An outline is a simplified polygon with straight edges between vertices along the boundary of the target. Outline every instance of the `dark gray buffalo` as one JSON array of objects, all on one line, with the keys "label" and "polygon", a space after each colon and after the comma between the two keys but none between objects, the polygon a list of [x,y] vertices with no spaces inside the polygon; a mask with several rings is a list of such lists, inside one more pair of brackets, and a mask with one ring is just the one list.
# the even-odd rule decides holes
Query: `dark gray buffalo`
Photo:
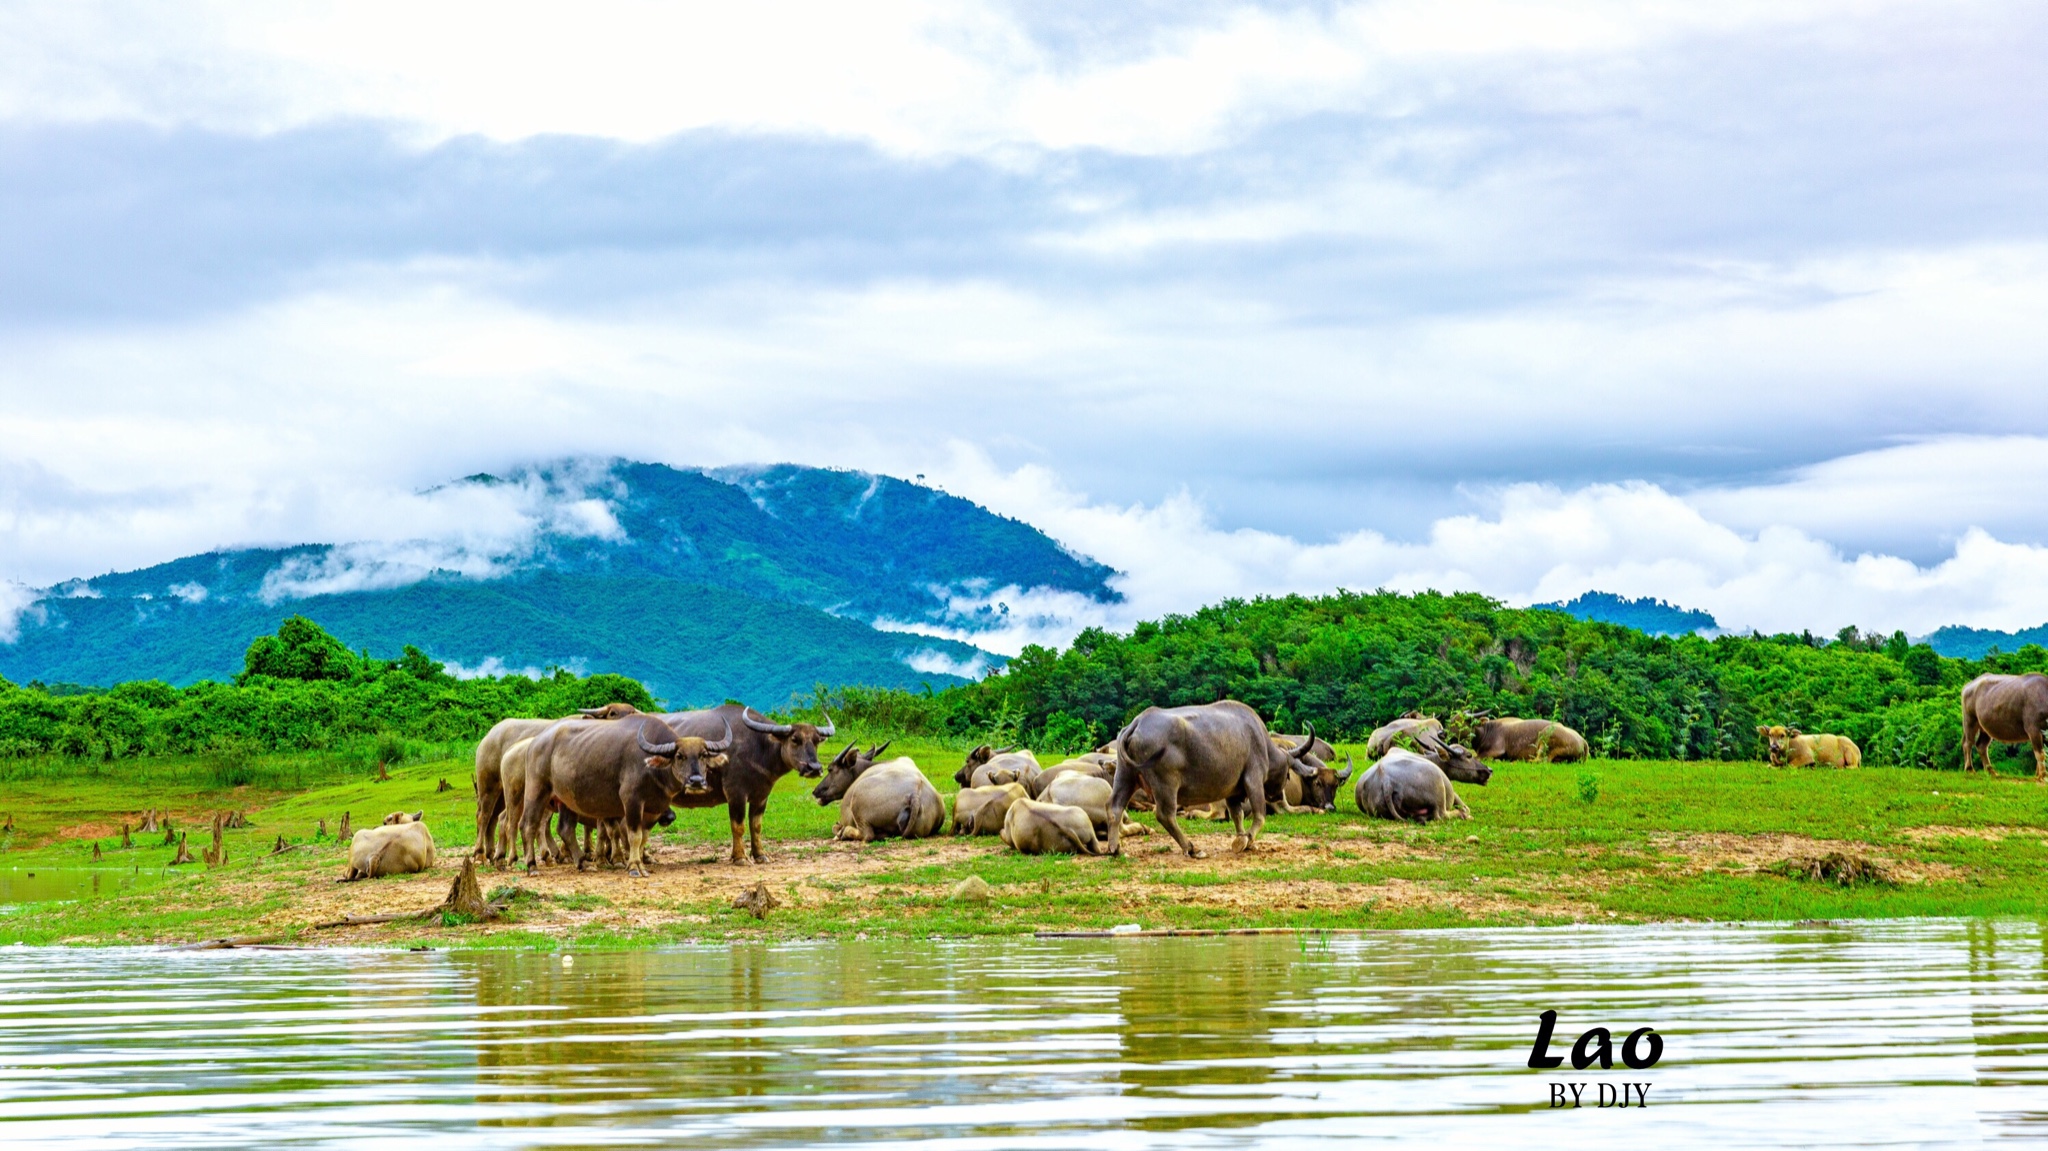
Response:
[{"label": "dark gray buffalo", "polygon": [[1991,772],[1989,745],[1993,740],[2004,743],[2029,743],[2036,762],[2038,782],[2048,782],[2048,750],[2044,750],[2044,727],[2048,727],[2048,675],[2029,673],[2017,676],[1988,674],[1977,677],[1961,689],[1965,772],[1972,770],[1980,752],[1986,774]]},{"label": "dark gray buffalo", "polygon": [[723,729],[733,732],[733,741],[723,770],[712,775],[710,792],[680,797],[676,807],[706,807],[727,804],[732,838],[730,863],[747,864],[746,848],[749,837],[753,862],[766,862],[761,840],[761,824],[766,802],[776,783],[789,770],[813,780],[825,774],[817,754],[819,743],[833,736],[836,727],[828,719],[821,726],[808,723],[776,724],[743,705],[729,703],[717,708],[665,714],[659,717],[679,734],[715,740]]},{"label": "dark gray buffalo", "polygon": [[1411,711],[1402,717],[1375,729],[1366,740],[1365,753],[1368,759],[1377,760],[1403,736],[1417,738],[1424,734],[1441,737],[1445,727],[1439,718],[1423,716],[1418,712]]},{"label": "dark gray buffalo", "polygon": [[[654,716],[636,716],[613,720],[567,720],[552,725],[531,741],[527,754],[523,823],[529,871],[536,867],[535,849],[549,810],[556,807],[594,825],[609,820],[620,820],[626,837],[628,872],[635,876],[647,875],[646,838],[648,829],[683,795],[709,792],[707,772],[724,764],[723,752],[733,744],[731,734],[716,742],[678,734]],[[585,853],[572,834],[567,844],[571,859],[580,871]]]},{"label": "dark gray buffalo", "polygon": [[1456,793],[1451,781],[1433,761],[1396,747],[1358,779],[1354,797],[1362,813],[1388,819],[1427,822],[1456,815],[1470,820],[1470,811]]},{"label": "dark gray buffalo", "polygon": [[[1225,800],[1236,831],[1233,848],[1250,852],[1265,820],[1269,782],[1278,783],[1283,772],[1294,771],[1312,779],[1317,769],[1302,762],[1312,757],[1313,728],[1293,750],[1279,747],[1256,712],[1242,702],[1227,700],[1211,704],[1174,708],[1147,708],[1118,734],[1118,763],[1108,820],[1106,851],[1118,852],[1122,819],[1141,783],[1152,793],[1159,822],[1190,857],[1203,858],[1180,828],[1176,817],[1182,805]],[[1248,831],[1243,821],[1248,813],[1253,821]]]},{"label": "dark gray buffalo", "polygon": [[1494,770],[1463,745],[1445,742],[1432,733],[1416,733],[1414,740],[1423,758],[1435,763],[1452,782],[1471,783],[1486,786]]}]

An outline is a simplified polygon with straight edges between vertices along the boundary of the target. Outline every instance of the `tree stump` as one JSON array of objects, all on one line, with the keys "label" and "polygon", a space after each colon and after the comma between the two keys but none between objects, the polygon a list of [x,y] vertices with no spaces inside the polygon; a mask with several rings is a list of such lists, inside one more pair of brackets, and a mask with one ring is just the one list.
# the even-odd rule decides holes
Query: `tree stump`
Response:
[{"label": "tree stump", "polygon": [[315,835],[316,840],[327,838],[327,826],[324,818],[319,820]]},{"label": "tree stump", "polygon": [[171,845],[179,841],[179,834],[171,827],[168,819],[165,819],[162,824],[164,833],[163,845]]},{"label": "tree stump", "polygon": [[227,829],[246,829],[249,824],[245,813],[241,811],[233,811],[228,814],[226,824]]},{"label": "tree stump", "polygon": [[287,842],[284,836],[280,833],[277,837],[271,855],[280,854],[290,849],[290,845]]},{"label": "tree stump", "polygon": [[170,862],[169,866],[177,866],[198,862],[190,855],[184,834],[178,834],[177,839],[177,856]]},{"label": "tree stump", "polygon": [[377,766],[377,781],[382,782],[389,781],[391,777],[389,775],[384,762],[380,761]]},{"label": "tree stump", "polygon": [[753,887],[742,893],[734,899],[733,906],[752,915],[757,919],[765,919],[768,911],[780,906],[780,902],[769,889],[765,881],[756,883]]},{"label": "tree stump", "polygon": [[340,823],[336,838],[345,842],[352,838],[350,813],[345,811]]},{"label": "tree stump", "polygon": [[465,856],[462,870],[452,884],[447,896],[439,910],[456,913],[480,920],[496,918],[500,911],[485,900],[478,881],[474,856]]},{"label": "tree stump", "polygon": [[436,793],[444,793],[454,790],[453,788],[445,778],[440,778],[437,783]]},{"label": "tree stump", "polygon": [[158,812],[154,809],[149,809],[143,813],[139,830],[146,832],[155,832],[162,830],[159,825]]},{"label": "tree stump", "polygon": [[212,825],[212,845],[204,852],[204,861],[209,869],[224,865],[227,859],[227,852],[224,840],[224,830],[228,817],[225,813],[216,813]]},{"label": "tree stump", "polygon": [[14,818],[11,812],[6,815],[4,825],[0,825],[0,833],[11,833],[14,829]]},{"label": "tree stump", "polygon": [[94,841],[92,854],[95,862],[102,860],[102,848],[98,841]]},{"label": "tree stump", "polygon": [[129,825],[124,822],[122,830],[121,845],[122,849],[128,849],[133,847]]}]

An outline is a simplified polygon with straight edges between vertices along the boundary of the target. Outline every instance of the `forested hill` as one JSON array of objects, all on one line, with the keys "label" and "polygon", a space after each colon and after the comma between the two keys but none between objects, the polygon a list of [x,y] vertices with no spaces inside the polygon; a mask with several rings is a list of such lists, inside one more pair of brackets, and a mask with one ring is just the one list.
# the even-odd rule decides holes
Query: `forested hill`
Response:
[{"label": "forested hill", "polygon": [[1597,755],[1660,759],[1751,759],[1760,754],[1756,726],[1776,723],[1850,735],[1862,745],[1868,764],[1960,765],[1958,688],[1982,671],[2048,670],[2048,651],[2036,645],[1977,661],[1948,659],[1900,634],[1872,638],[1847,629],[1829,641],[1809,636],[1660,636],[1545,609],[1513,610],[1480,595],[1378,593],[1233,601],[1138,626],[1128,635],[1084,631],[1065,651],[1028,647],[1000,675],[944,692],[929,702],[890,693],[841,692],[840,703],[902,727],[993,733],[1065,749],[1107,738],[1143,708],[1240,698],[1287,731],[1309,722],[1335,738],[1355,739],[1413,707],[1446,716],[1463,709],[1563,721],[1589,737]]},{"label": "forested hill", "polygon": [[1927,644],[1943,655],[1961,658],[1980,658],[1993,650],[2011,652],[2029,645],[2048,645],[2048,623],[2037,627],[2011,632],[1948,625],[1924,637]]},{"label": "forested hill", "polygon": [[1715,617],[1705,611],[1685,609],[1651,597],[1633,599],[1603,592],[1587,592],[1569,601],[1531,605],[1536,608],[1545,608],[1564,612],[1578,618],[1628,626],[1652,635],[1680,635],[1704,631],[1716,631],[1719,627]]},{"label": "forested hill", "polygon": [[883,476],[782,465],[704,473],[636,462],[535,468],[507,477],[475,475],[450,486],[486,496],[509,487],[533,506],[539,530],[498,554],[439,561],[431,547],[331,544],[216,552],[48,588],[20,617],[18,639],[0,645],[0,674],[15,680],[99,684],[152,679],[182,684],[237,675],[248,636],[274,630],[288,616],[304,615],[378,658],[394,658],[406,642],[455,667],[530,669],[564,666],[629,674],[677,705],[740,697],[773,705],[821,681],[903,686],[952,683],[992,661],[971,645],[875,629],[874,621],[942,625],[970,632],[1000,622],[1002,588],[1048,588],[1114,601],[1109,568],[1069,552],[1035,528],[934,489]]}]

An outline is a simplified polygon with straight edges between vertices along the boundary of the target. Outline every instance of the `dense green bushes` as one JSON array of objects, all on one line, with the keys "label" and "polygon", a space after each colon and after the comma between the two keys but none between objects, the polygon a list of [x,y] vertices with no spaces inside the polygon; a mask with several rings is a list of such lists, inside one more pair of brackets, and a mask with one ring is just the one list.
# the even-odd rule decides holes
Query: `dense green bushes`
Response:
[{"label": "dense green bushes", "polygon": [[327,748],[350,739],[382,733],[439,742],[476,739],[500,718],[513,715],[556,715],[617,700],[652,709],[654,702],[640,683],[618,675],[577,676],[561,669],[540,681],[516,675],[459,680],[412,647],[397,661],[376,660],[349,650],[312,622],[293,616],[272,636],[259,637],[248,649],[244,671],[232,684],[204,681],[179,689],[156,680],[125,683],[103,692],[57,695],[0,681],[0,756],[55,755],[109,759],[138,755],[207,755],[231,760],[239,749],[286,751]]},{"label": "dense green bushes", "polygon": [[[2048,670],[2048,651],[2036,646],[1972,661],[1945,658],[1898,635],[1734,637],[1655,636],[1550,610],[1512,610],[1480,595],[1347,593],[1231,602],[1137,626],[1126,636],[1090,628],[1063,651],[1030,646],[997,675],[942,691],[820,686],[815,697],[792,701],[791,712],[820,705],[866,737],[905,735],[1027,744],[1048,752],[1075,751],[1108,738],[1143,707],[1242,698],[1287,731],[1309,722],[1336,739],[1355,739],[1411,707],[1446,715],[1466,708],[1561,720],[1584,733],[1599,756],[1647,759],[1747,759],[1761,756],[1756,726],[1777,723],[1852,736],[1871,765],[1960,766],[1958,688],[1983,671]],[[640,683],[615,675],[455,679],[413,647],[393,662],[354,653],[310,621],[296,618],[248,646],[243,673],[231,684],[203,682],[181,690],[153,680],[73,695],[0,683],[0,756],[207,755],[226,763],[237,749],[288,751],[367,741],[381,733],[434,742],[473,740],[506,715],[558,715],[615,700],[655,706]]]},{"label": "dense green bushes", "polygon": [[1291,731],[1308,721],[1335,737],[1354,739],[1412,707],[1444,715],[1465,708],[1561,720],[1585,733],[1598,755],[1650,759],[1748,759],[1762,754],[1755,727],[1776,723],[1852,736],[1872,764],[1959,767],[1958,688],[1979,673],[2048,669],[2048,651],[2036,646],[1975,661],[1946,659],[1900,635],[1877,638],[1846,629],[1830,642],[1807,636],[1741,637],[1655,636],[1554,611],[1509,609],[1481,595],[1342,593],[1330,596],[1228,601],[1192,614],[1139,624],[1128,637],[1090,629],[1063,651],[1029,647],[1001,672],[977,684],[922,696],[899,692],[841,692],[831,701],[848,720],[912,734],[957,735],[1009,730],[1027,742],[1076,745],[1107,738],[1142,707],[1239,698]]}]

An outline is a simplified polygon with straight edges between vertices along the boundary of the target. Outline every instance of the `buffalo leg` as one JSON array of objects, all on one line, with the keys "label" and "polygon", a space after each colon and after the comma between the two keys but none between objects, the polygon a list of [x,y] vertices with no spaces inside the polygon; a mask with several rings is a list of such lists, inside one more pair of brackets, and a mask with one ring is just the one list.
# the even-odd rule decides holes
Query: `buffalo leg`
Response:
[{"label": "buffalo leg", "polygon": [[764,852],[761,839],[761,825],[766,801],[758,805],[750,804],[749,827],[752,855],[755,862],[760,863],[768,862]]},{"label": "buffalo leg", "polygon": [[2037,767],[2037,783],[2048,783],[2048,747],[2044,747],[2044,734],[2042,730],[2036,729],[2030,733],[2030,741]]},{"label": "buffalo leg", "polygon": [[1120,853],[1120,834],[1123,817],[1137,790],[1140,780],[1139,770],[1128,763],[1120,760],[1113,775],[1113,792],[1107,812],[1107,830],[1105,854],[1115,855]]},{"label": "buffalo leg", "polygon": [[731,831],[732,844],[729,862],[738,865],[747,863],[744,847],[746,802],[743,798],[728,801],[729,820]]},{"label": "buffalo leg", "polygon": [[477,840],[472,854],[481,861],[491,858],[497,838],[496,831],[503,805],[502,788],[486,792],[479,788],[477,799]]},{"label": "buffalo leg", "polygon": [[1241,851],[1249,850],[1249,841],[1245,834],[1245,820],[1247,800],[1233,798],[1225,801],[1226,812],[1233,826],[1233,834],[1232,849]]},{"label": "buffalo leg", "polygon": [[526,807],[522,821],[522,835],[526,859],[526,868],[529,873],[537,870],[538,845],[547,833],[545,827],[548,817],[547,804],[537,795],[529,791],[526,797]]},{"label": "buffalo leg", "polygon": [[1189,857],[1198,859],[1206,857],[1206,853],[1196,848],[1181,829],[1177,817],[1179,809],[1178,804],[1177,787],[1162,781],[1152,783],[1155,800],[1155,815],[1161,825]]}]

